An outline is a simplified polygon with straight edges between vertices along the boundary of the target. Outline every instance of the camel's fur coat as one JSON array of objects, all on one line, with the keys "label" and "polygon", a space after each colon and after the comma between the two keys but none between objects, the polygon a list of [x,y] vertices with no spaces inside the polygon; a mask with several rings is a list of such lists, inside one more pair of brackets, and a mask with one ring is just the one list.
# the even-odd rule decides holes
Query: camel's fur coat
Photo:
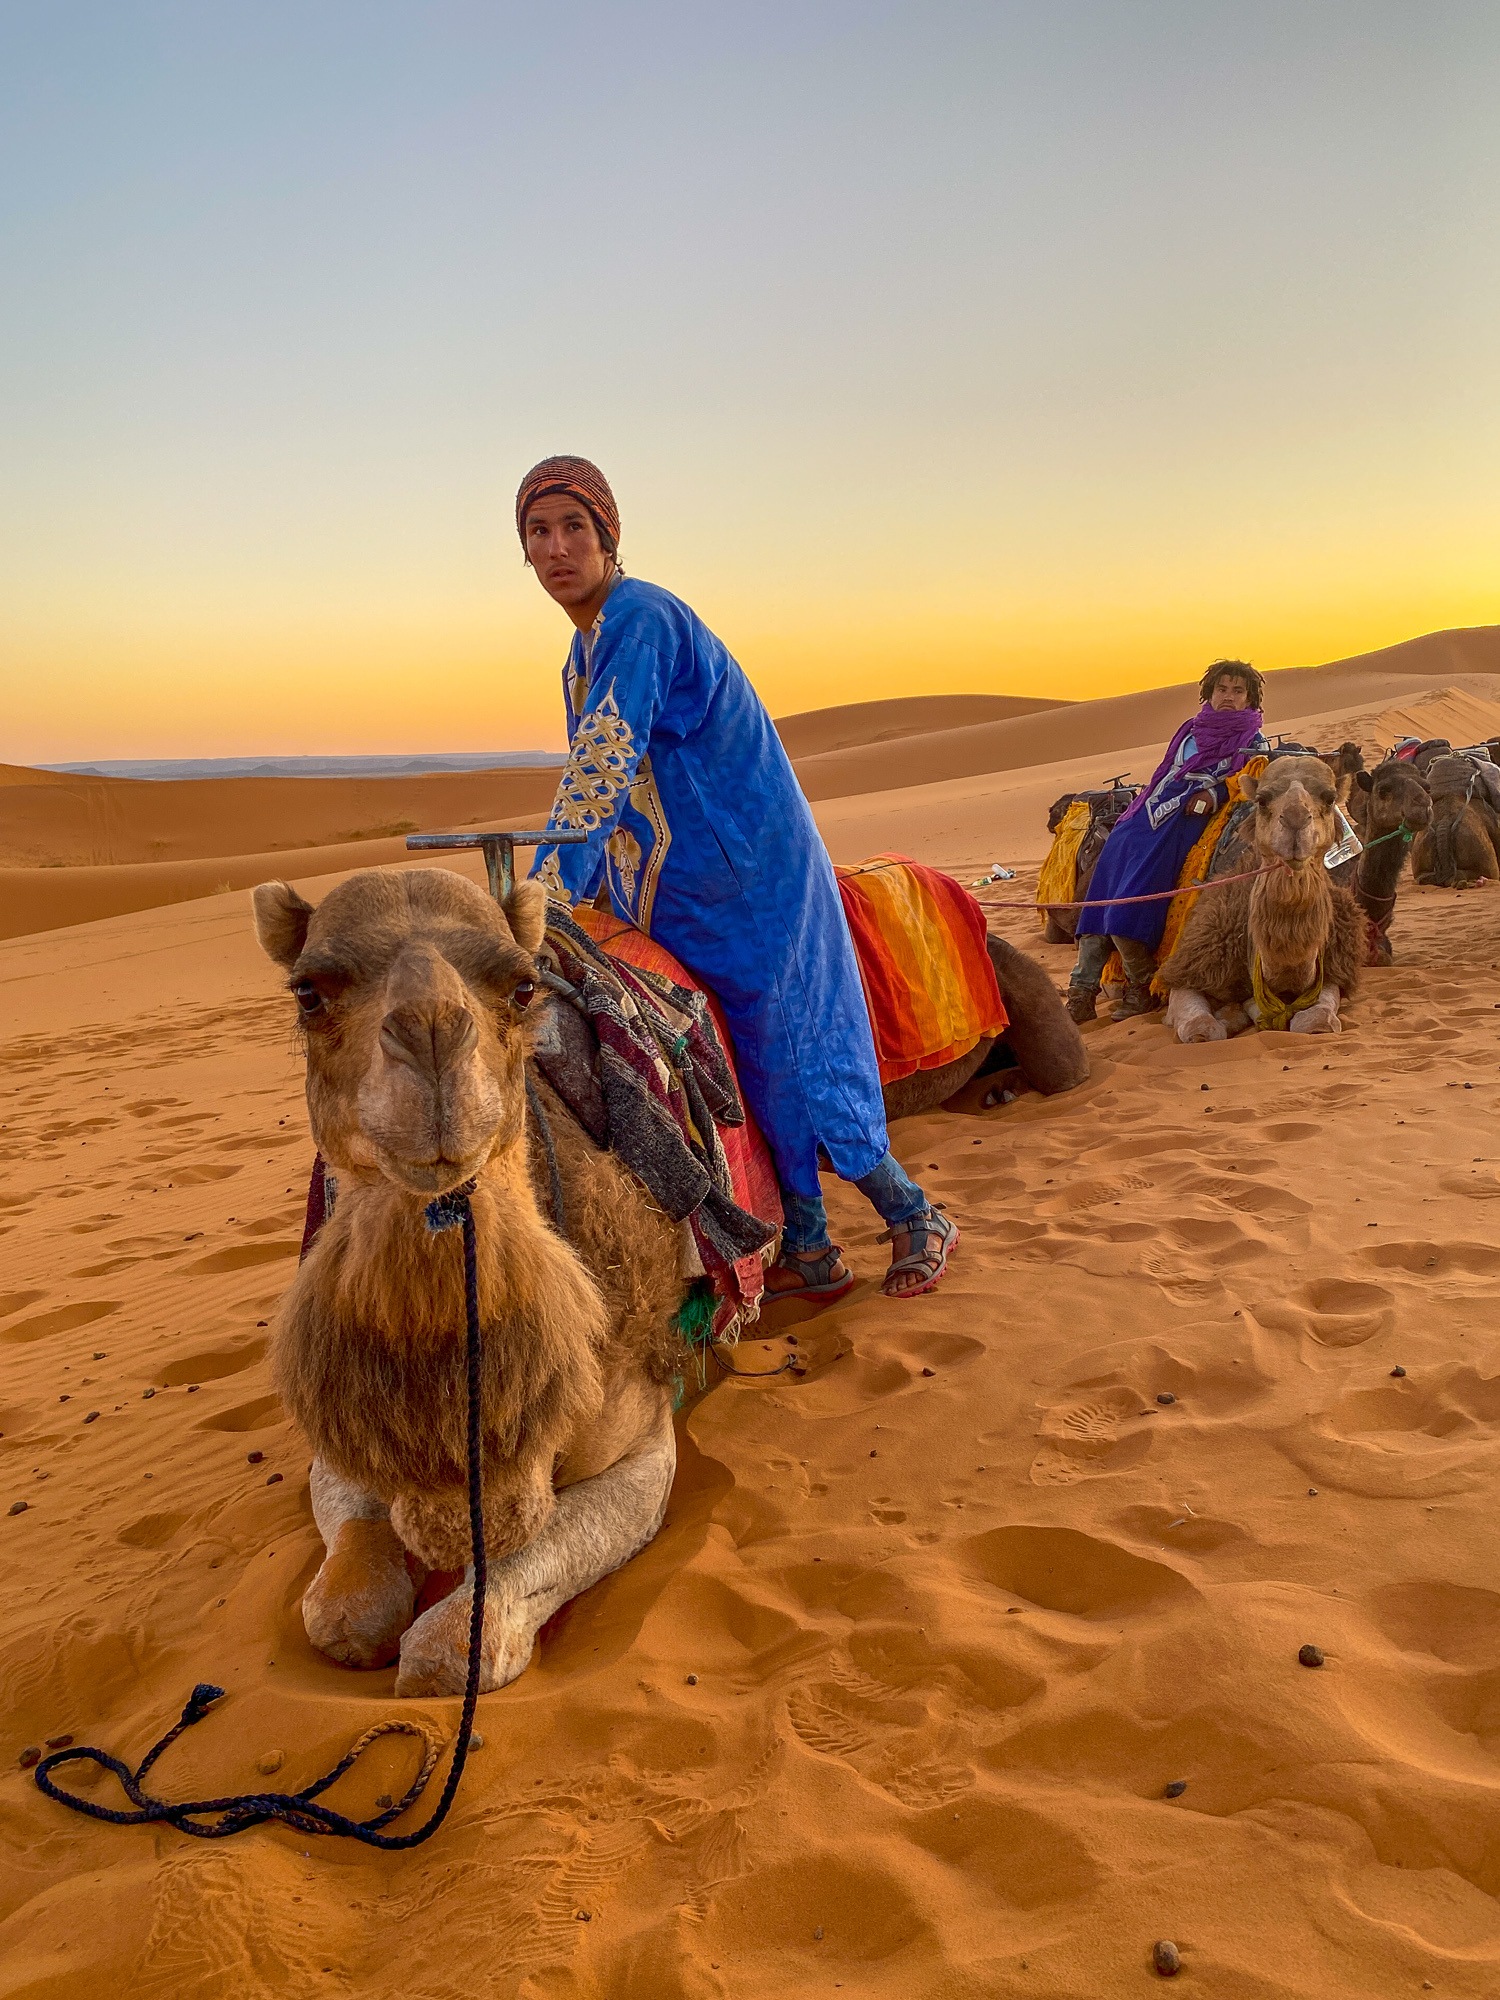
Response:
[{"label": "camel's fur coat", "polygon": [[1332,885],[1321,859],[1337,838],[1335,780],[1321,758],[1298,756],[1276,759],[1254,789],[1256,854],[1272,870],[1252,881],[1200,896],[1161,975],[1172,993],[1167,1020],[1183,1040],[1220,1039],[1249,1022],[1253,956],[1258,952],[1267,985],[1284,998],[1294,998],[1312,986],[1321,953],[1325,994],[1317,1006],[1296,1017],[1297,1032],[1338,1032],[1338,1002],[1356,988],[1365,953],[1366,922],[1351,894]]},{"label": "camel's fur coat", "polygon": [[[523,1063],[543,999],[530,1000],[545,903],[536,885],[520,884],[503,914],[474,884],[443,870],[373,870],[345,882],[315,911],[281,883],[255,892],[259,935],[300,999],[313,1133],[339,1188],[333,1213],[291,1286],[276,1330],[275,1371],[282,1394],[315,1448],[315,1490],[332,1525],[328,1560],[303,1605],[314,1642],[357,1665],[390,1657],[412,1610],[387,1544],[369,1551],[370,1523],[387,1517],[396,1542],[427,1569],[462,1571],[468,1561],[461,1231],[430,1232],[423,1217],[429,1198],[472,1177],[484,1359],[485,1542],[505,1597],[504,1559],[540,1546],[563,1491],[671,1444],[669,1381],[682,1352],[669,1322],[682,1296],[680,1234],[612,1155],[599,1152],[544,1088],[566,1200],[569,1243],[544,1218],[546,1165],[527,1135]],[[402,1642],[404,1692],[431,1692],[460,1683],[463,1619],[444,1602],[425,1615]],[[534,1626],[520,1612],[494,1641],[490,1685],[524,1667]],[[609,1569],[654,1533],[667,1492],[651,1487],[649,1519],[615,1522],[626,1542]],[[388,1584],[384,1614],[359,1608],[373,1587],[352,1550],[355,1540]]]}]

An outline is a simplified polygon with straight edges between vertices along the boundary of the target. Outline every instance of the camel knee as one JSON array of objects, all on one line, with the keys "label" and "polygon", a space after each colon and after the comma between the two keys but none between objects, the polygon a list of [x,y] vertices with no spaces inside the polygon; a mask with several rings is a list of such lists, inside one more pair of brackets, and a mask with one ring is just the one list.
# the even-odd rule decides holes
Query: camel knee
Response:
[{"label": "camel knee", "polygon": [[417,1589],[405,1553],[388,1519],[350,1518],[343,1521],[333,1533],[325,1560],[302,1598],[302,1614],[309,1641],[315,1648],[344,1665],[363,1669],[388,1664],[398,1653],[401,1637],[411,1623]]}]

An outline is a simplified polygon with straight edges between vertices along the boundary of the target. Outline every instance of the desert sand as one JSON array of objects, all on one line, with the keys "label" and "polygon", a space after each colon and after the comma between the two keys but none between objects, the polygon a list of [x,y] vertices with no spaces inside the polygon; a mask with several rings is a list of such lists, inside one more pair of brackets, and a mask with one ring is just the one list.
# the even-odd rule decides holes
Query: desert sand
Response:
[{"label": "desert sand", "polygon": [[[258,818],[192,863],[253,871],[133,907],[91,887],[90,922],[32,921],[1,946],[0,1509],[6,1552],[0,1996],[408,2000],[1038,1996],[1098,2000],[1154,1989],[1153,1941],[1181,1947],[1181,1991],[1242,2000],[1500,1992],[1500,1573],[1491,1532],[1500,1455],[1499,893],[1402,889],[1393,968],[1371,973],[1339,1039],[1262,1035],[1186,1049],[1153,1020],[1087,1030],[1094,1076],[1071,1096],[956,1108],[895,1127],[895,1150],[960,1222],[964,1238],[942,1290],[917,1302],[883,1300],[874,1217],[835,1186],[834,1224],[863,1278],[848,1301],[745,1346],[745,1365],[765,1365],[793,1330],[812,1363],[805,1380],[721,1385],[686,1410],[669,1519],[652,1547],[553,1621],[526,1676],[479,1706],[482,1737],[447,1828],[403,1857],[261,1829],[220,1844],[91,1824],[39,1796],[19,1755],[62,1734],[138,1759],[204,1678],[229,1695],[158,1767],[173,1797],[306,1784],[370,1724],[400,1711],[451,1731],[457,1701],[393,1702],[391,1673],[349,1674],[309,1650],[297,1606],[320,1554],[308,1507],[306,1451],[270,1392],[266,1345],[297,1250],[310,1149],[288,1004],[251,934],[245,883],[285,871],[312,897],[386,846],[325,837],[385,824],[320,806],[275,848]],[[813,718],[803,772],[880,772],[879,784],[819,792],[819,821],[839,858],[904,848],[971,878],[996,859],[1022,870],[993,900],[1025,900],[1059,791],[1150,765],[1189,700],[1180,689],[1044,711],[886,718]],[[1500,632],[1453,635],[1272,682],[1269,726],[1328,740],[1500,728]],[[410,1747],[383,1742],[333,1796],[357,1811],[405,1785]],[[1064,979],[1070,953],[1040,945],[1032,913],[1002,908],[993,921]],[[14,872],[99,878],[105,863]]]}]

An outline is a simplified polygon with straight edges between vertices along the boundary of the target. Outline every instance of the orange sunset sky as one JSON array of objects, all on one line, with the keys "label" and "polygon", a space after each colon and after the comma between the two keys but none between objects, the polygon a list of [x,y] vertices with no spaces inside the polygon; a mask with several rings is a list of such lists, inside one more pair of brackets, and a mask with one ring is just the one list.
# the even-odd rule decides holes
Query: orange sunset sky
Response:
[{"label": "orange sunset sky", "polygon": [[684,595],[731,644],[775,713],[886,694],[973,690],[1083,697],[1186,678],[1223,651],[1272,667],[1316,662],[1444,626],[1500,621],[1499,11],[1485,4],[1000,4],[579,6],[562,17],[504,5],[147,6],[125,3],[7,11],[0,25],[0,226],[12,303],[0,328],[0,636],[5,760],[560,747],[558,670],[570,628],[522,568],[509,510],[525,466],[556,449],[595,456],[618,492],[626,567]]}]

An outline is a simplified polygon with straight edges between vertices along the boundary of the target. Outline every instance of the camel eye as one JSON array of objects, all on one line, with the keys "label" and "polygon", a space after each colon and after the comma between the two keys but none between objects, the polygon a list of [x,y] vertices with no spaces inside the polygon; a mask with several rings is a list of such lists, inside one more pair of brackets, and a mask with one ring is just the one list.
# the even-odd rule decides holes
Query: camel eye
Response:
[{"label": "camel eye", "polygon": [[314,984],[306,979],[295,983],[292,989],[300,1011],[305,1015],[310,1015],[320,1010],[323,1004],[322,997]]},{"label": "camel eye", "polygon": [[518,983],[511,996],[514,1005],[523,1010],[530,1005],[535,996],[536,986],[533,981],[527,980]]}]

